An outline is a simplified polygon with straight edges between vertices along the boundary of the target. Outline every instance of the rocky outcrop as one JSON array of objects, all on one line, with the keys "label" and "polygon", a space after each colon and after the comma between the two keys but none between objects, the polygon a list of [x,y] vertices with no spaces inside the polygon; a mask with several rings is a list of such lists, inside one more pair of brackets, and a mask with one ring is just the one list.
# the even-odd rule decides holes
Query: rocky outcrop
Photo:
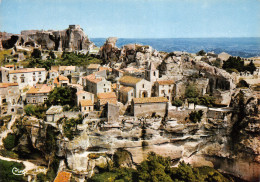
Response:
[{"label": "rocky outcrop", "polygon": [[50,30],[46,31],[40,30],[26,30],[21,32],[21,35],[3,36],[0,38],[2,42],[2,47],[8,49],[14,47],[36,47],[49,50],[64,51],[72,51],[87,50],[91,49],[94,45],[88,38],[85,34],[82,28],[81,29],[79,25],[70,25],[68,29],[63,30],[59,31]]},{"label": "rocky outcrop", "polygon": [[147,46],[136,44],[132,44],[124,45],[121,49],[117,47],[116,46],[117,37],[111,37],[106,40],[106,41],[104,45],[100,48],[100,55],[104,62],[112,64],[118,62],[123,62],[126,68],[127,63],[128,64],[133,63],[137,66],[141,67],[145,67],[148,61],[154,62],[156,66],[162,61],[163,55],[161,55],[158,51],[154,50],[151,46]]}]

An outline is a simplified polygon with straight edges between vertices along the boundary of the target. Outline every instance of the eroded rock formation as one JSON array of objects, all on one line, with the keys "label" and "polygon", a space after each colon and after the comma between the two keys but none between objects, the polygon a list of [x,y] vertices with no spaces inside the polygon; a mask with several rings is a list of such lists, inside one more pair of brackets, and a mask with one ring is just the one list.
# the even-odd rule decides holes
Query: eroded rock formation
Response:
[{"label": "eroded rock formation", "polygon": [[68,29],[63,30],[59,31],[50,30],[46,31],[40,30],[28,30],[22,31],[20,35],[16,35],[4,34],[5,35],[0,38],[1,39],[0,43],[2,42],[1,46],[6,49],[8,49],[14,47],[38,47],[43,49],[61,51],[71,51],[88,50],[94,46],[94,45],[88,38],[85,34],[82,28],[81,29],[79,25],[70,25]]}]

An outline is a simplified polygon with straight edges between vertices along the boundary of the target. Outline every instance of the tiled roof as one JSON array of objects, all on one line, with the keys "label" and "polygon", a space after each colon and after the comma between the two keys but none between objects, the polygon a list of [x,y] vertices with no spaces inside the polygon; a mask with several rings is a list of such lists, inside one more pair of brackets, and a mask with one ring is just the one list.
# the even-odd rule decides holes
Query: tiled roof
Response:
[{"label": "tiled roof", "polygon": [[15,73],[21,73],[34,72],[41,71],[45,71],[45,68],[25,68],[23,69],[17,70],[13,70],[9,71],[10,74]]},{"label": "tiled roof", "polygon": [[99,100],[100,105],[105,105],[106,103],[117,104],[117,98],[115,92],[110,92],[106,93],[99,93],[97,96]]},{"label": "tiled roof", "polygon": [[91,64],[86,68],[89,69],[98,69],[100,66],[100,64]]},{"label": "tiled roof", "polygon": [[81,90],[77,92],[76,95],[79,95],[83,93],[87,93],[85,92],[87,91]]},{"label": "tiled roof", "polygon": [[68,81],[70,80],[66,77],[61,75],[59,75],[58,78],[59,81]]},{"label": "tiled roof", "polygon": [[99,67],[99,71],[108,70],[110,72],[112,72],[112,68],[106,67]]},{"label": "tiled roof", "polygon": [[119,91],[120,89],[120,92],[124,92],[127,93],[132,90],[133,90],[133,87],[122,87],[124,86],[120,87]]},{"label": "tiled roof", "polygon": [[63,171],[61,172],[59,172],[54,181],[55,182],[69,182],[71,177],[71,173]]},{"label": "tiled roof", "polygon": [[90,75],[83,77],[83,79],[87,79],[89,81],[94,83],[98,83],[98,82],[102,81],[102,78],[97,78],[95,74],[90,74]]},{"label": "tiled roof", "polygon": [[33,87],[28,90],[27,94],[31,94],[42,93],[48,93],[52,90],[52,86],[42,85],[44,86],[42,86],[38,88]]},{"label": "tiled roof", "polygon": [[75,70],[76,68],[76,66],[59,66],[59,71],[71,70]]},{"label": "tiled roof", "polygon": [[10,86],[18,86],[18,83],[0,83],[0,88],[6,88]]},{"label": "tiled roof", "polygon": [[93,104],[91,100],[81,100],[80,103],[82,107],[87,106],[93,106]]},{"label": "tiled roof", "polygon": [[51,106],[46,112],[46,114],[58,114],[63,112],[63,107],[61,106]]},{"label": "tiled roof", "polygon": [[142,79],[143,78],[139,78],[130,76],[124,76],[120,78],[119,81],[121,83],[135,84],[141,81]]},{"label": "tiled roof", "polygon": [[160,80],[162,81],[158,81],[156,82],[160,85],[169,85],[174,84],[174,81],[172,80]]},{"label": "tiled roof", "polygon": [[14,65],[5,65],[6,68],[14,67]]},{"label": "tiled roof", "polygon": [[146,97],[144,98],[133,98],[133,102],[136,104],[149,103],[155,103],[168,102],[168,99],[164,97]]},{"label": "tiled roof", "polygon": [[117,98],[115,92],[109,92],[105,93],[98,93],[97,96],[98,99],[102,99],[113,98]]}]

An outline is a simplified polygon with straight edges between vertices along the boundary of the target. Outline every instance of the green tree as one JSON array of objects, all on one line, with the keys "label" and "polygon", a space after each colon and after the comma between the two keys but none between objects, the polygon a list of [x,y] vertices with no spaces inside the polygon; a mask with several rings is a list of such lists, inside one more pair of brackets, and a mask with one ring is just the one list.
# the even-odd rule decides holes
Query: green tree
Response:
[{"label": "green tree", "polygon": [[23,182],[27,181],[24,177],[23,175],[15,175],[12,173],[12,169],[16,168],[20,170],[23,170],[25,168],[23,164],[21,163],[14,162],[10,161],[0,160],[0,181],[7,182],[7,181],[12,182],[17,182],[15,181]]},{"label": "green tree", "polygon": [[172,103],[172,105],[178,107],[182,106],[183,103],[182,100],[178,99],[175,99]]},{"label": "green tree", "polygon": [[252,75],[253,73],[256,69],[256,67],[252,60],[251,60],[249,64],[247,66],[246,65],[244,69],[248,71],[249,71]]},{"label": "green tree", "polygon": [[190,122],[191,121],[195,123],[197,123],[201,121],[203,115],[203,111],[201,110],[197,111],[192,111],[189,115]]},{"label": "green tree", "polygon": [[195,85],[194,84],[190,84],[186,87],[185,92],[185,97],[188,98],[195,98],[199,96],[199,94]]},{"label": "green tree", "polygon": [[73,98],[76,98],[76,90],[69,87],[57,87],[53,90],[52,90],[48,97],[47,104],[50,105],[62,105],[62,106],[66,105],[70,105],[72,108],[75,104],[75,99]]},{"label": "green tree", "polygon": [[8,150],[9,150],[13,149],[16,145],[16,136],[13,134],[11,134],[9,133],[6,138],[5,137],[3,141],[4,147]]},{"label": "green tree", "polygon": [[33,58],[40,58],[40,60],[42,56],[41,55],[41,51],[38,49],[33,49],[33,51],[31,55]]},{"label": "green tree", "polygon": [[203,50],[201,50],[195,54],[198,56],[202,56],[206,55],[206,52]]},{"label": "green tree", "polygon": [[239,72],[245,71],[244,70],[244,61],[239,57],[232,57],[232,56],[226,61],[225,61],[222,67],[224,69],[229,72],[234,71],[231,69],[234,69],[238,71]]}]

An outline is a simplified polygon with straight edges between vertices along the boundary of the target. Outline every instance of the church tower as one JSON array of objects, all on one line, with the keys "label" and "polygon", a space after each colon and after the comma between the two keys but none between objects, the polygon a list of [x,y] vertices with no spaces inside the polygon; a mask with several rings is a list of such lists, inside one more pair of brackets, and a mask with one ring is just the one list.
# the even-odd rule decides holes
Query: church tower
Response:
[{"label": "church tower", "polygon": [[150,62],[149,64],[148,62],[148,67],[145,71],[145,79],[153,83],[154,82],[159,78],[159,70],[157,70],[152,62]]}]

